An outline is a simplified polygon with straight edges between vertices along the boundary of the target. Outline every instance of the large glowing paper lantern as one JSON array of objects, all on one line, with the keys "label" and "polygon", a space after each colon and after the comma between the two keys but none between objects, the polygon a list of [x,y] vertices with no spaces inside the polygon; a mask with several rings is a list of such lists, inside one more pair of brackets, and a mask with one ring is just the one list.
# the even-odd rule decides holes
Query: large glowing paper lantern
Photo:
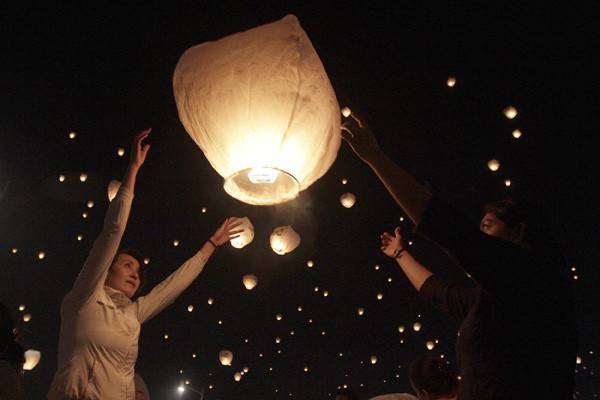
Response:
[{"label": "large glowing paper lantern", "polygon": [[290,225],[275,228],[270,237],[270,245],[274,252],[280,255],[284,255],[294,250],[299,245],[301,240],[299,235],[294,230]]},{"label": "large glowing paper lantern", "polygon": [[181,122],[217,172],[225,179],[224,188],[228,194],[246,203],[257,205],[272,205],[292,199],[326,173],[336,157],[340,144],[340,109],[332,86],[320,60],[309,39],[295,16],[289,15],[281,20],[190,48],[181,57],[175,69],[173,80],[174,94]]},{"label": "large glowing paper lantern", "polygon": [[109,201],[111,201],[115,198],[118,191],[121,185],[121,182],[117,180],[111,180],[108,185],[107,189],[107,193]]},{"label": "large glowing paper lantern", "polygon": [[223,350],[219,352],[219,359],[222,365],[227,366],[231,366],[231,364],[233,360],[233,354],[231,351],[227,350]]},{"label": "large glowing paper lantern", "polygon": [[253,241],[254,237],[254,228],[251,221],[246,217],[236,219],[242,222],[240,226],[236,227],[236,229],[243,229],[243,232],[240,233],[238,237],[230,240],[230,244],[235,248],[241,249]]},{"label": "large glowing paper lantern", "polygon": [[38,364],[41,358],[41,353],[38,351],[30,349],[31,350],[27,350],[24,354],[25,358],[25,362],[23,366],[24,371],[25,370],[31,370],[35,368]]},{"label": "large glowing paper lantern", "polygon": [[251,290],[256,287],[257,283],[258,283],[258,279],[255,275],[251,274],[247,274],[249,275],[244,275],[242,281],[244,286],[247,290]]}]

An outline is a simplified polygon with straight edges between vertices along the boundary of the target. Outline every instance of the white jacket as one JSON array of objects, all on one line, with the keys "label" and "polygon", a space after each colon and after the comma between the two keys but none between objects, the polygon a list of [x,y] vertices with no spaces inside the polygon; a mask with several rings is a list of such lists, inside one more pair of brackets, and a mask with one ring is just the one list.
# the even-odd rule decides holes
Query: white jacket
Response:
[{"label": "white jacket", "polygon": [[140,325],[161,311],[175,300],[201,272],[207,260],[201,252],[197,253],[149,293],[133,302],[121,292],[103,285],[118,248],[129,217],[133,194],[122,186],[109,206],[101,233],[95,242],[72,289],[64,298],[61,307],[61,322],[58,355],[58,367],[48,395],[49,400],[135,400],[134,367],[137,357]]}]

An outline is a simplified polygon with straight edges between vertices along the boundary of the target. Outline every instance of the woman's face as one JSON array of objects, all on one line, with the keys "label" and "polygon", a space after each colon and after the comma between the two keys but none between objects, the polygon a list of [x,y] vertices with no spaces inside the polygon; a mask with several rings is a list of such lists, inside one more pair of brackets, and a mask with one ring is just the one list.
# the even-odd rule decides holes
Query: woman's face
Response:
[{"label": "woman's face", "polygon": [[105,285],[122,292],[131,299],[139,287],[140,283],[139,271],[140,265],[136,259],[130,255],[125,253],[120,253],[115,258],[109,270],[105,283]]},{"label": "woman's face", "polygon": [[488,235],[500,238],[508,241],[512,241],[512,233],[508,227],[504,222],[497,218],[495,214],[487,212],[484,216],[481,221],[480,226],[480,230],[484,233]]}]

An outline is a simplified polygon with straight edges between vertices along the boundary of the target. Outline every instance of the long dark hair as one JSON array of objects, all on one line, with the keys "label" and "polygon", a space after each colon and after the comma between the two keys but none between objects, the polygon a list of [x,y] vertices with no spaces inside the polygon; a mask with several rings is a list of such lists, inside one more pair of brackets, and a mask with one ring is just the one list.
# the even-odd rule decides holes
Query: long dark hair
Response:
[{"label": "long dark hair", "polygon": [[458,382],[457,375],[452,370],[450,366],[445,360],[430,354],[426,354],[417,358],[411,365],[409,371],[409,378],[412,385],[416,390],[423,390],[435,397],[449,397],[455,394],[457,390]]}]

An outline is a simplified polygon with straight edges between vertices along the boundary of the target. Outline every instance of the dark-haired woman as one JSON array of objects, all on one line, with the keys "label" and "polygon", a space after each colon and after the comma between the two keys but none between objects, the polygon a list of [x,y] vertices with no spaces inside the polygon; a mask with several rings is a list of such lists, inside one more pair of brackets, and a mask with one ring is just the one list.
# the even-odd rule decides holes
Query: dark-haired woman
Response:
[{"label": "dark-haired woman", "polygon": [[474,288],[463,287],[445,281],[416,261],[403,245],[400,230],[382,235],[382,251],[394,258],[420,295],[448,313],[460,324],[456,345],[460,379],[458,398],[462,400],[551,398],[556,399],[571,399],[574,387],[574,366],[577,344],[573,305],[568,283],[563,277],[564,261],[537,209],[508,201],[488,205],[479,227],[470,224],[462,215],[432,196],[431,192],[384,154],[368,126],[354,114],[343,126],[342,136],[357,155],[373,169],[397,203],[411,219],[420,232],[448,251],[476,283]]},{"label": "dark-haired woman", "polygon": [[140,285],[143,264],[139,254],[132,250],[119,251],[120,241],[125,230],[131,206],[137,173],[144,162],[150,146],[143,143],[150,133],[150,129],[137,133],[133,140],[130,163],[118,193],[111,203],[106,214],[103,228],[70,291],[65,297],[61,305],[61,323],[58,354],[58,367],[48,395],[48,399],[123,400],[135,399],[134,368],[138,352],[138,341],[141,325],[173,302],[192,282],[200,273],[215,249],[236,236],[239,223],[229,217],[194,256],[189,259],[145,296],[132,300]]}]

